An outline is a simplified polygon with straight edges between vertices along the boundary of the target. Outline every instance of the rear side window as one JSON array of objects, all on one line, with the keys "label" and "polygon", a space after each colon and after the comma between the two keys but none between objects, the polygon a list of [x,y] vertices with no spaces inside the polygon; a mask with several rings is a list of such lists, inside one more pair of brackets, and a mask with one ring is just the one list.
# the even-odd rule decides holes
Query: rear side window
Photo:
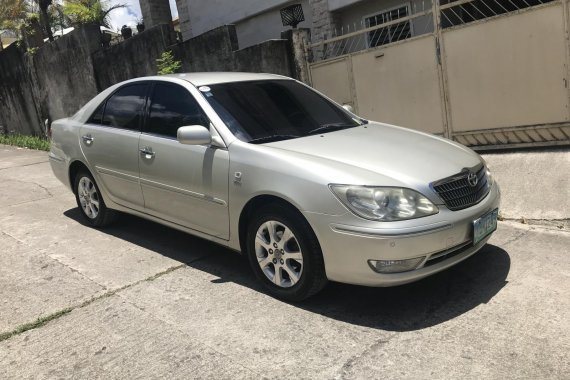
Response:
[{"label": "rear side window", "polygon": [[143,111],[145,103],[146,95],[148,88],[148,84],[135,84],[124,87],[119,90],[107,100],[102,122],[101,124],[108,126],[124,129],[135,130],[139,130],[141,121],[143,116]]},{"label": "rear side window", "polygon": [[196,125],[209,126],[209,122],[207,117],[197,102],[187,89],[174,84],[157,83],[154,88],[149,112],[149,116],[145,130],[145,132],[176,138],[178,128],[183,126]]}]

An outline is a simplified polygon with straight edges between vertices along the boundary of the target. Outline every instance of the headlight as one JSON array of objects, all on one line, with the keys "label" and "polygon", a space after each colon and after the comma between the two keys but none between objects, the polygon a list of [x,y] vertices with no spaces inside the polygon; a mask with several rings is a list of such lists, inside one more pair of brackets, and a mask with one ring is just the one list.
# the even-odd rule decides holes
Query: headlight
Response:
[{"label": "headlight", "polygon": [[424,217],[438,213],[438,208],[425,197],[416,191],[404,188],[386,187],[373,187],[330,184],[329,186],[331,190],[344,205],[357,215],[367,219],[382,221],[396,221]]}]

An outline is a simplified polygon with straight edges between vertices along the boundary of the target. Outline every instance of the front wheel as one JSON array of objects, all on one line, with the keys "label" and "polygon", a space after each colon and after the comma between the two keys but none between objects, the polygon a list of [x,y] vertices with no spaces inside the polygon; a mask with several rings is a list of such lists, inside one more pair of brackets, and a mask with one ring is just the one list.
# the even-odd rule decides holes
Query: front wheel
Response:
[{"label": "front wheel", "polygon": [[317,239],[307,221],[298,213],[285,206],[277,205],[263,207],[249,225],[247,239],[247,253],[253,271],[271,295],[289,301],[300,301],[307,298],[321,290],[327,283],[321,249]]},{"label": "front wheel", "polygon": [[75,176],[74,189],[77,204],[83,216],[89,224],[95,227],[103,227],[111,223],[114,219],[116,215],[116,212],[107,208],[101,194],[99,189],[90,173],[86,171],[81,171]]}]

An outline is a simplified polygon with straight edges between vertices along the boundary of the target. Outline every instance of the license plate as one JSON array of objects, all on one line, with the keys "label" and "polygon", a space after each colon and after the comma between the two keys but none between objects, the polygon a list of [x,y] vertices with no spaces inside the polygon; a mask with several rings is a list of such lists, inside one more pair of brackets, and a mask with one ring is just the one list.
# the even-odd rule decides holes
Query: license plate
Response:
[{"label": "license plate", "polygon": [[473,241],[475,245],[497,229],[498,208],[479,218],[473,222],[474,232]]}]

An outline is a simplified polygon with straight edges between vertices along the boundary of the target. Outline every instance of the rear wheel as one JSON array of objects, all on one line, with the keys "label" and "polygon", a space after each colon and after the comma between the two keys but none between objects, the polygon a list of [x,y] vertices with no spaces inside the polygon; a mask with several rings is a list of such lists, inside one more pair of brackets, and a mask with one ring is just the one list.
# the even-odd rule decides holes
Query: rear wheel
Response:
[{"label": "rear wheel", "polygon": [[103,227],[111,223],[114,219],[116,215],[116,212],[107,208],[95,181],[90,173],[85,170],[82,170],[76,175],[74,183],[74,188],[77,204],[83,216],[89,224],[95,227]]},{"label": "rear wheel", "polygon": [[247,252],[253,271],[262,282],[268,292],[278,298],[290,301],[299,301],[307,298],[321,290],[327,283],[321,249],[317,239],[308,223],[300,214],[287,207],[279,205],[271,205],[261,209],[256,217],[250,222],[247,238]]}]

